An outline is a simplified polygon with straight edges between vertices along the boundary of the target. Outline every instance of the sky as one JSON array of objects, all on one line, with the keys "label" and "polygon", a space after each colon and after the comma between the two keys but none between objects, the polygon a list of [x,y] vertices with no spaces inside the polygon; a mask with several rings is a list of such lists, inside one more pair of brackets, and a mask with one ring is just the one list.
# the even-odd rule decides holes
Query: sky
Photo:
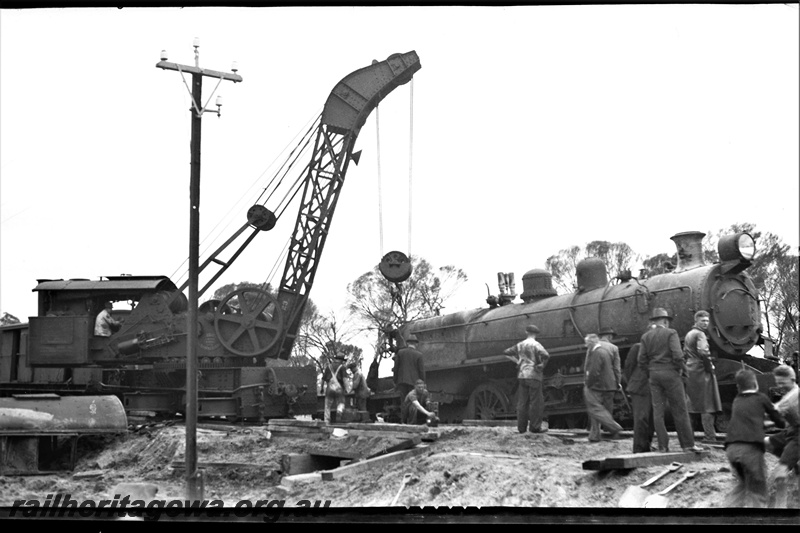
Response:
[{"label": "sky", "polygon": [[[363,151],[358,166],[350,165],[310,295],[321,311],[342,312],[347,286],[393,249],[423,257],[435,266],[456,265],[470,278],[443,312],[486,306],[487,287],[497,295],[497,272],[514,272],[520,294],[522,275],[562,249],[596,240],[623,241],[644,257],[676,250],[669,237],[682,231],[714,231],[742,221],[779,236],[797,253],[800,245],[800,117],[798,4],[752,5],[648,5],[475,7],[91,8],[0,10],[0,309],[24,320],[36,314],[36,279],[98,278],[123,274],[169,276],[179,285],[185,278],[189,253],[190,99],[180,73],[155,68],[163,49],[173,62],[194,66],[194,38],[199,38],[199,67],[226,72],[236,60],[243,83],[222,82],[214,94],[224,96],[221,117],[210,111],[203,117],[200,215],[201,261],[246,221],[246,212],[322,108],[335,84],[350,73],[396,53],[416,51],[422,67],[411,82],[389,94],[363,126],[355,149]],[[296,202],[272,231],[260,235],[213,287],[242,281],[279,283],[283,268],[280,257],[295,221]],[[204,78],[204,100],[217,83]],[[370,354],[370,340],[360,344]]]}]

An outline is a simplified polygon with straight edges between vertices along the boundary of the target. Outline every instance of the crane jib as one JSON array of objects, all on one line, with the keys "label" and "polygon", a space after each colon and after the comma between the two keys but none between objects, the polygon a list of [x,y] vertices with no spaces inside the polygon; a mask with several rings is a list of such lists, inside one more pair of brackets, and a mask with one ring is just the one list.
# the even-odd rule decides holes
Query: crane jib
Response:
[{"label": "crane jib", "polygon": [[382,62],[375,61],[369,66],[353,72],[341,80],[333,89],[326,102],[316,134],[315,146],[306,177],[299,211],[291,238],[284,270],[278,293],[279,306],[284,311],[285,321],[278,336],[277,352],[271,351],[266,357],[289,358],[303,312],[329,229],[348,166],[354,158],[352,151],[360,129],[373,109],[394,89],[410,81],[414,73],[422,67],[415,51],[402,54],[394,54]]},{"label": "crane jib", "polygon": [[358,70],[343,78],[334,88],[325,104],[322,115],[322,123],[337,133],[344,134],[351,132],[357,134],[371,112],[392,90],[410,81],[414,73],[422,68],[417,53],[412,51],[404,54],[394,54],[382,62],[375,62],[369,66]]}]

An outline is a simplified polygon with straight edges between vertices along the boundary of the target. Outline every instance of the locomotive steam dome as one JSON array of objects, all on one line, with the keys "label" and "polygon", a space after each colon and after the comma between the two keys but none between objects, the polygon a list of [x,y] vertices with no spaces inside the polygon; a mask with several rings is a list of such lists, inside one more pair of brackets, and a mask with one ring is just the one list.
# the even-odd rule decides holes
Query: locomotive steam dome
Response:
[{"label": "locomotive steam dome", "polygon": [[579,262],[576,268],[576,273],[578,288],[579,292],[587,291],[605,286],[608,282],[606,268],[604,263],[600,258],[592,257],[583,260]]},{"label": "locomotive steam dome", "polygon": [[523,292],[520,298],[526,303],[541,298],[556,296],[557,292],[552,286],[552,276],[549,271],[540,269],[534,269],[525,273],[522,278],[523,286]]}]

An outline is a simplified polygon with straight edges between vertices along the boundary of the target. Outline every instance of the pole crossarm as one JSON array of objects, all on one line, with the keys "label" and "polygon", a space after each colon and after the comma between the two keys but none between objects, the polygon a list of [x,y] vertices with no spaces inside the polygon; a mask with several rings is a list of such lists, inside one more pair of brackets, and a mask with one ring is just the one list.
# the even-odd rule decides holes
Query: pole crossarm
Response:
[{"label": "pole crossarm", "polygon": [[166,70],[170,70],[186,72],[193,74],[198,74],[203,76],[232,81],[235,83],[244,81],[240,75],[206,69],[164,61],[161,61],[156,64],[156,68],[161,68]]}]

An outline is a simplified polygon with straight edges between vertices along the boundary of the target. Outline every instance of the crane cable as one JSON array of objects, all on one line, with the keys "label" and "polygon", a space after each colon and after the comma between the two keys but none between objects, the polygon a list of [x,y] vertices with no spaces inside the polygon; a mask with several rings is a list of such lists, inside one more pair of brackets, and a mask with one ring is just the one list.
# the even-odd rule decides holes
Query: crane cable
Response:
[{"label": "crane cable", "polygon": [[[409,134],[409,155],[408,196],[408,239],[407,252],[410,261],[411,253],[412,231],[412,224],[413,162],[413,118],[414,104],[413,97],[414,79],[412,78],[410,85],[410,100],[409,115],[410,119]],[[376,122],[377,156],[378,207],[379,243],[379,248],[381,259],[384,255],[383,227],[382,189],[381,170],[380,126],[379,115],[379,105],[375,109]]]},{"label": "crane cable", "polygon": [[378,207],[379,243],[379,247],[380,257],[382,258],[384,254],[383,247],[383,220],[382,197],[381,166],[380,128],[379,113],[379,105],[375,107],[376,124],[377,152],[377,168],[378,202]]},{"label": "crane cable", "polygon": [[414,104],[413,97],[414,79],[412,78],[410,86],[410,102],[409,115],[410,119],[409,132],[409,163],[408,194],[408,243],[407,252],[410,261],[411,259],[411,248],[412,226],[412,174],[413,152],[413,132]]}]

